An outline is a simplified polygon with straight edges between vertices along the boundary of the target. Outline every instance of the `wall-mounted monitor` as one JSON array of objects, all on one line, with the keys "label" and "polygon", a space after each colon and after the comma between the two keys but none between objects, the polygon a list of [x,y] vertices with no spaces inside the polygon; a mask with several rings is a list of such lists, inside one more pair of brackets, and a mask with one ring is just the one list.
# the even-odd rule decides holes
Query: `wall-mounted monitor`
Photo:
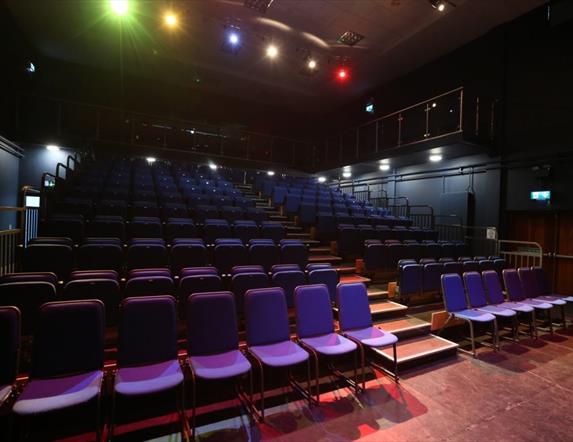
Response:
[{"label": "wall-mounted monitor", "polygon": [[549,201],[551,198],[551,191],[547,190],[544,190],[540,191],[531,191],[530,194],[530,198],[531,200],[542,201]]}]

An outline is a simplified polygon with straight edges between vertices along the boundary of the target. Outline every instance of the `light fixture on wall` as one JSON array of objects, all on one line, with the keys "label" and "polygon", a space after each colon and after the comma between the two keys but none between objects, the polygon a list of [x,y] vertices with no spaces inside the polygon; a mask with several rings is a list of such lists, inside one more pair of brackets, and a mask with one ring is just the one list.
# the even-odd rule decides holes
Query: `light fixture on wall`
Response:
[{"label": "light fixture on wall", "polygon": [[215,163],[211,162],[210,161],[209,165],[208,165],[211,170],[217,170],[218,166]]},{"label": "light fixture on wall", "polygon": [[388,164],[380,164],[379,169],[382,171],[389,171],[390,169],[390,165]]},{"label": "light fixture on wall", "polygon": [[429,156],[429,160],[432,162],[440,162],[443,158],[441,154],[433,154]]},{"label": "light fixture on wall", "polygon": [[50,144],[51,145],[47,145],[46,148],[49,151],[60,151],[60,147],[56,145]]},{"label": "light fixture on wall", "polygon": [[351,178],[352,174],[351,171],[344,171],[342,174],[343,178]]},{"label": "light fixture on wall", "polygon": [[319,176],[317,180],[318,180],[319,183],[323,183],[326,182],[326,177],[322,176]]},{"label": "light fixture on wall", "polygon": [[154,164],[152,163],[156,162],[156,158],[154,157],[147,157],[146,160],[149,164]]},{"label": "light fixture on wall", "polygon": [[429,0],[429,1],[433,8],[440,12],[443,12],[446,8],[446,1],[438,0]]},{"label": "light fixture on wall", "polygon": [[267,170],[267,175],[270,176],[274,176],[275,174],[275,172],[271,170],[269,170],[268,172]]}]

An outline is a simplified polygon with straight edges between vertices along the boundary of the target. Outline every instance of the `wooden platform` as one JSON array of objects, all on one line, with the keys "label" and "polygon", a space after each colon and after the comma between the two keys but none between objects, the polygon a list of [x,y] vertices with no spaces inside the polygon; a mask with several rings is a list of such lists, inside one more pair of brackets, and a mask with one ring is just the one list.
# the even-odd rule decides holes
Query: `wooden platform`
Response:
[{"label": "wooden platform", "polygon": [[379,321],[375,321],[376,325],[386,331],[394,334],[400,338],[404,338],[416,335],[428,334],[430,331],[430,323],[415,317],[406,315],[396,318],[386,319]]},{"label": "wooden platform", "polygon": [[331,255],[325,254],[327,255],[310,255],[308,258],[308,262],[311,263],[336,263],[342,261],[342,258],[338,256]]},{"label": "wooden platform", "polygon": [[[403,369],[439,358],[451,355],[455,355],[457,352],[458,344],[434,335],[428,334],[411,338],[407,340],[400,340],[397,345],[397,358],[399,367]],[[390,348],[376,349],[374,351],[386,364],[390,364],[393,360],[393,352],[391,346]]]},{"label": "wooden platform", "polygon": [[368,284],[372,281],[368,278],[366,278],[359,275],[353,274],[344,274],[340,275],[340,283],[354,283],[361,282],[365,284]]}]

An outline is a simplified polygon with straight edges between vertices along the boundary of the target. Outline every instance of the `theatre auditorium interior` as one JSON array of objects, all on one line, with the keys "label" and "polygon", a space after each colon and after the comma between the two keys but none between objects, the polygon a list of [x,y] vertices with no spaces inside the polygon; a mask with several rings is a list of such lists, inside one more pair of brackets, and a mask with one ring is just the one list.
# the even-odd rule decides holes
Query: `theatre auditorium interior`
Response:
[{"label": "theatre auditorium interior", "polygon": [[5,0],[0,5],[0,433],[1,441],[350,441],[573,441],[573,362],[573,0]]}]

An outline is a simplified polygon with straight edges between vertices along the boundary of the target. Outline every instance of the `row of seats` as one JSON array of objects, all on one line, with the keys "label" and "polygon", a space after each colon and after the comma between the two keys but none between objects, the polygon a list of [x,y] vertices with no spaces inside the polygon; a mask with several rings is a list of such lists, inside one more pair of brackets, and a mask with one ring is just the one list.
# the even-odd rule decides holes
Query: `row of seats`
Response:
[{"label": "row of seats", "polygon": [[410,259],[417,261],[426,258],[438,259],[444,257],[455,259],[467,255],[468,247],[465,243],[433,242],[402,242],[389,240],[384,243],[378,242],[367,242],[365,247],[364,256],[364,266],[367,271],[388,270],[396,270],[399,260]]},{"label": "row of seats", "polygon": [[[286,229],[279,221],[265,221],[266,215],[254,211],[250,219],[233,219],[207,218],[197,222],[190,218],[168,218],[164,224],[159,218],[147,217],[136,217],[130,222],[125,222],[122,217],[112,216],[100,216],[88,223],[84,223],[83,219],[73,216],[60,216],[52,217],[40,226],[40,235],[48,237],[70,237],[75,244],[83,243],[85,237],[111,237],[118,238],[123,241],[127,238],[164,238],[169,242],[176,238],[190,238],[203,237],[207,243],[212,243],[216,237],[235,237],[240,238],[245,242],[251,239],[266,238],[278,241],[286,237]],[[218,213],[206,213],[205,216],[217,216]]]},{"label": "row of seats", "polygon": [[201,239],[177,239],[172,247],[167,248],[162,239],[142,238],[133,240],[125,253],[117,239],[94,240],[94,243],[84,244],[75,250],[68,245],[48,242],[33,243],[24,249],[23,258],[23,270],[27,272],[49,271],[55,273],[60,280],[65,280],[73,269],[85,270],[110,269],[120,272],[125,269],[168,267],[175,273],[186,267],[213,265],[223,274],[229,273],[232,267],[241,265],[254,264],[262,265],[267,271],[275,264],[296,264],[303,268],[307,265],[309,251],[307,247],[301,240],[282,239],[278,245],[271,239],[251,240],[246,247],[240,239],[217,239],[212,250],[208,248]]},{"label": "row of seats", "polygon": [[[186,371],[190,372],[192,417],[191,426],[194,438],[197,382],[240,378],[252,370],[250,360],[256,360],[260,371],[260,414],[264,420],[265,370],[290,367],[305,363],[309,374],[311,361],[317,367],[313,388],[308,384],[307,396],[310,403],[320,404],[319,362],[327,359],[332,370],[332,357],[354,354],[355,367],[354,384],[356,392],[360,391],[357,375],[357,352],[364,353],[364,347],[396,346],[397,337],[373,326],[365,287],[360,284],[338,286],[337,293],[340,330],[336,333],[330,300],[326,287],[322,285],[299,286],[295,293],[296,342],[291,340],[285,294],[280,288],[250,290],[245,294],[246,348],[249,358],[239,349],[239,339],[234,296],[229,292],[201,293],[189,297],[185,307],[187,314],[187,353],[185,361],[179,359],[175,300],[171,297],[127,298],[122,302],[117,353],[117,371],[113,374],[112,402],[116,403],[115,396],[136,397],[177,390],[177,409],[185,416],[183,395]],[[19,327],[20,314],[16,307],[0,307],[0,324],[7,332],[7,347],[3,349],[0,388],[2,402],[12,394],[17,395],[12,410],[16,418],[27,418],[26,430],[34,429],[33,418],[37,415],[64,411],[90,405],[97,409],[95,415],[99,416],[103,393],[105,334],[105,314],[103,305],[99,299],[67,302],[49,302],[40,307],[37,330],[34,337],[31,375],[19,396],[14,387],[18,371]],[[110,437],[114,431],[115,406],[109,420]],[[100,439],[101,423],[95,419],[96,440]],[[74,389],[74,394],[70,394],[70,384]],[[362,379],[365,367],[362,360]],[[157,326],[148,327],[151,321]]]},{"label": "row of seats", "polygon": [[483,272],[491,270],[495,271],[501,276],[502,272],[507,266],[506,261],[502,259],[474,261],[468,260],[455,261],[451,258],[443,257],[437,263],[434,259],[428,258],[421,259],[419,265],[415,260],[403,259],[398,262],[398,269],[397,292],[401,297],[405,297],[426,294],[432,294],[439,293],[441,289],[441,276],[444,274],[456,274],[461,275],[468,272]]},{"label": "row of seats", "polygon": [[117,310],[121,300],[127,297],[162,295],[170,295],[176,297],[181,308],[179,316],[184,317],[184,307],[187,297],[194,293],[228,290],[233,293],[237,301],[237,305],[241,306],[244,293],[250,289],[270,287],[274,286],[283,288],[289,309],[294,307],[293,294],[297,286],[308,284],[325,284],[334,303],[335,291],[339,280],[337,271],[328,264],[309,264],[304,271],[297,264],[281,264],[273,266],[270,272],[266,272],[262,265],[237,266],[232,268],[229,275],[220,275],[216,267],[191,267],[182,269],[175,279],[169,269],[163,268],[130,270],[125,281],[120,280],[118,273],[112,270],[85,270],[72,272],[66,284],[59,289],[56,275],[48,272],[34,272],[9,274],[0,279],[0,305],[15,305],[23,312],[25,333],[31,332],[39,305],[59,299],[66,300],[99,299],[104,303],[110,326],[116,323]]},{"label": "row of seats", "polygon": [[[543,268],[504,269],[502,273],[504,283],[507,290],[508,301],[504,296],[499,274],[493,270],[487,270],[481,273],[474,271],[465,272],[462,277],[458,274],[444,274],[441,278],[442,289],[445,307],[449,314],[449,318],[445,325],[452,319],[459,319],[464,321],[470,326],[470,337],[473,355],[476,356],[475,345],[474,324],[492,324],[493,348],[499,349],[499,322],[511,320],[514,339],[517,339],[518,323],[518,314],[528,314],[532,337],[537,335],[535,316],[535,311],[548,313],[549,324],[552,330],[551,310],[558,306],[562,307],[568,302],[573,302],[573,297],[569,297],[552,293]],[[565,326],[565,312],[562,308],[563,325]]]},{"label": "row of seats", "polygon": [[[387,244],[401,242],[415,244],[420,242],[425,243],[431,243],[437,240],[438,232],[434,230],[415,227],[408,228],[401,226],[395,226],[391,228],[387,226],[353,225],[342,224],[337,226],[337,237],[336,235],[338,250],[344,254],[363,254],[367,245],[382,244]],[[317,224],[316,231],[318,239],[333,235],[325,232],[330,232],[334,226],[331,225],[327,227],[323,225]]]}]

